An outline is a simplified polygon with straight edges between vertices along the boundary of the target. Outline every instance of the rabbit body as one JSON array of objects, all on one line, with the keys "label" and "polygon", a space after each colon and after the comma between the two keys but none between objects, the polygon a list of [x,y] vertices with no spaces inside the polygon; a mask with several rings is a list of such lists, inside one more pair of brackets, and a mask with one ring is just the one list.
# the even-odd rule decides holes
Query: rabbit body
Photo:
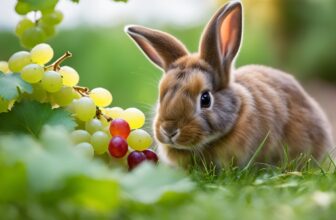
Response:
[{"label": "rabbit body", "polygon": [[[302,153],[311,153],[314,158],[320,159],[328,153],[332,144],[332,140],[331,129],[324,113],[314,99],[311,98],[293,76],[278,70],[272,68],[256,65],[245,66],[233,71],[234,79],[228,88],[215,94],[214,97],[216,104],[216,98],[224,100],[229,100],[226,96],[231,96],[235,103],[234,110],[236,113],[232,127],[225,131],[225,130],[215,139],[195,151],[175,148],[165,144],[159,144],[159,151],[162,158],[169,164],[187,167],[191,164],[194,156],[199,156],[209,164],[212,163],[221,167],[233,162],[239,165],[244,165],[251,157],[260,145],[265,140],[264,144],[257,158],[257,162],[270,163],[279,163],[283,157],[287,148],[289,158],[293,159],[297,157]],[[225,123],[219,116],[215,121],[220,124]]]}]

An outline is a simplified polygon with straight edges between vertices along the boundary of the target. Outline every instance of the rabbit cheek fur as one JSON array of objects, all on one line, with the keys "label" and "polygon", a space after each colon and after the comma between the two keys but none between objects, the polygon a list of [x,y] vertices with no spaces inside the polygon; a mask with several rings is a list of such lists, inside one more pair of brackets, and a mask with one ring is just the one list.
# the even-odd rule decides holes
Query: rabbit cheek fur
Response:
[{"label": "rabbit cheek fur", "polygon": [[[153,125],[154,134],[158,143],[161,159],[171,164],[186,167],[190,166],[195,156],[200,158],[202,163],[218,165],[220,167],[233,162],[239,165],[245,164],[255,152],[259,145],[265,140],[262,150],[258,155],[257,161],[262,162],[278,163],[284,155],[284,147],[288,149],[288,158],[294,158],[303,153],[312,154],[315,158],[320,159],[327,153],[332,146],[331,128],[323,112],[318,105],[303,89],[293,76],[278,70],[261,66],[247,66],[234,70],[232,66],[239,50],[242,34],[242,3],[233,1],[225,5],[215,13],[204,30],[200,43],[199,54],[190,54],[183,44],[171,35],[155,30],[139,26],[128,26],[126,31],[139,47],[151,61],[165,72],[161,80],[159,88],[159,99]],[[211,105],[205,107],[200,105],[200,98],[205,91],[210,93]]]}]

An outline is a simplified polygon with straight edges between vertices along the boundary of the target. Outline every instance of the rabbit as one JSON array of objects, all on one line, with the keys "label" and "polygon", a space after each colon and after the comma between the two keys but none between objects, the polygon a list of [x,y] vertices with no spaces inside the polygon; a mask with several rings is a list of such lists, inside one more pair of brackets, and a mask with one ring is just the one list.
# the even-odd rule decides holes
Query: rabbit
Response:
[{"label": "rabbit", "polygon": [[206,26],[201,37],[198,53],[189,53],[185,46],[178,40],[169,34],[156,30],[136,25],[125,26],[125,31],[152,63],[164,72],[159,84],[159,95],[153,125],[154,136],[158,146],[158,152],[161,160],[171,165],[187,168],[191,166],[196,158],[201,158],[199,163],[212,164],[218,167],[224,167],[233,163],[239,166],[244,166],[251,158],[262,143],[263,145],[256,158],[256,162],[274,164],[281,163],[286,148],[288,157],[293,159],[302,154],[308,154],[320,161],[333,146],[331,127],[323,111],[314,99],[308,95],[300,84],[293,76],[279,70],[259,65],[249,65],[235,69],[234,64],[242,39],[242,4],[238,1],[231,1],[218,10]]}]

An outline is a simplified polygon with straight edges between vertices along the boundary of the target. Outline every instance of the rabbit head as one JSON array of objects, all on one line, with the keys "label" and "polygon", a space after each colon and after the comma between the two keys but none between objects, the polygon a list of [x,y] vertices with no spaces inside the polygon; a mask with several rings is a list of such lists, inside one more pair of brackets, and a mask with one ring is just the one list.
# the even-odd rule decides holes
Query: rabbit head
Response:
[{"label": "rabbit head", "polygon": [[231,69],[240,46],[242,34],[242,6],[240,2],[230,2],[216,12],[204,30],[200,42],[198,53],[190,54],[183,44],[173,36],[163,32],[135,25],[127,26],[125,30],[144,53],[155,65],[164,71],[159,87],[159,98],[153,127],[156,139],[161,143],[179,149],[195,150],[224,135],[230,131],[236,120],[240,104],[231,87],[232,78]]}]

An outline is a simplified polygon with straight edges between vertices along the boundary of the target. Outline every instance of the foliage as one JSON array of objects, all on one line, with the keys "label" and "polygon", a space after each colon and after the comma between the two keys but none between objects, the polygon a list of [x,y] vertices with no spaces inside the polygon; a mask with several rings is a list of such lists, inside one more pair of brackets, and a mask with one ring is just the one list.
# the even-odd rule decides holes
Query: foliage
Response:
[{"label": "foliage", "polygon": [[0,207],[2,215],[17,219],[23,218],[32,219],[44,219],[52,216],[56,218],[62,217],[72,218],[82,216],[94,216],[99,217],[115,216],[120,208],[129,202],[143,204],[155,204],[161,201],[171,201],[178,200],[183,195],[188,195],[193,188],[193,184],[182,174],[163,166],[155,167],[150,164],[145,164],[131,173],[126,174],[117,170],[111,170],[101,161],[88,159],[75,151],[65,130],[61,127],[54,127],[46,126],[37,140],[25,135],[6,135],[0,137],[0,168],[1,172],[0,195]]},{"label": "foliage", "polygon": [[4,100],[8,100],[8,101],[12,100],[16,100],[19,96],[20,94],[25,92],[30,94],[31,92],[32,94],[32,86],[21,79],[20,75],[18,74],[4,74],[0,72],[0,95]]},{"label": "foliage", "polygon": [[0,132],[5,132],[26,133],[30,134],[34,136],[38,136],[43,126],[47,125],[52,126],[62,125],[70,131],[74,129],[76,125],[73,118],[70,113],[60,108],[56,109],[51,109],[50,104],[45,104],[34,102],[25,101],[18,104],[8,113],[4,114],[0,114],[0,122],[1,120],[0,128]]}]

